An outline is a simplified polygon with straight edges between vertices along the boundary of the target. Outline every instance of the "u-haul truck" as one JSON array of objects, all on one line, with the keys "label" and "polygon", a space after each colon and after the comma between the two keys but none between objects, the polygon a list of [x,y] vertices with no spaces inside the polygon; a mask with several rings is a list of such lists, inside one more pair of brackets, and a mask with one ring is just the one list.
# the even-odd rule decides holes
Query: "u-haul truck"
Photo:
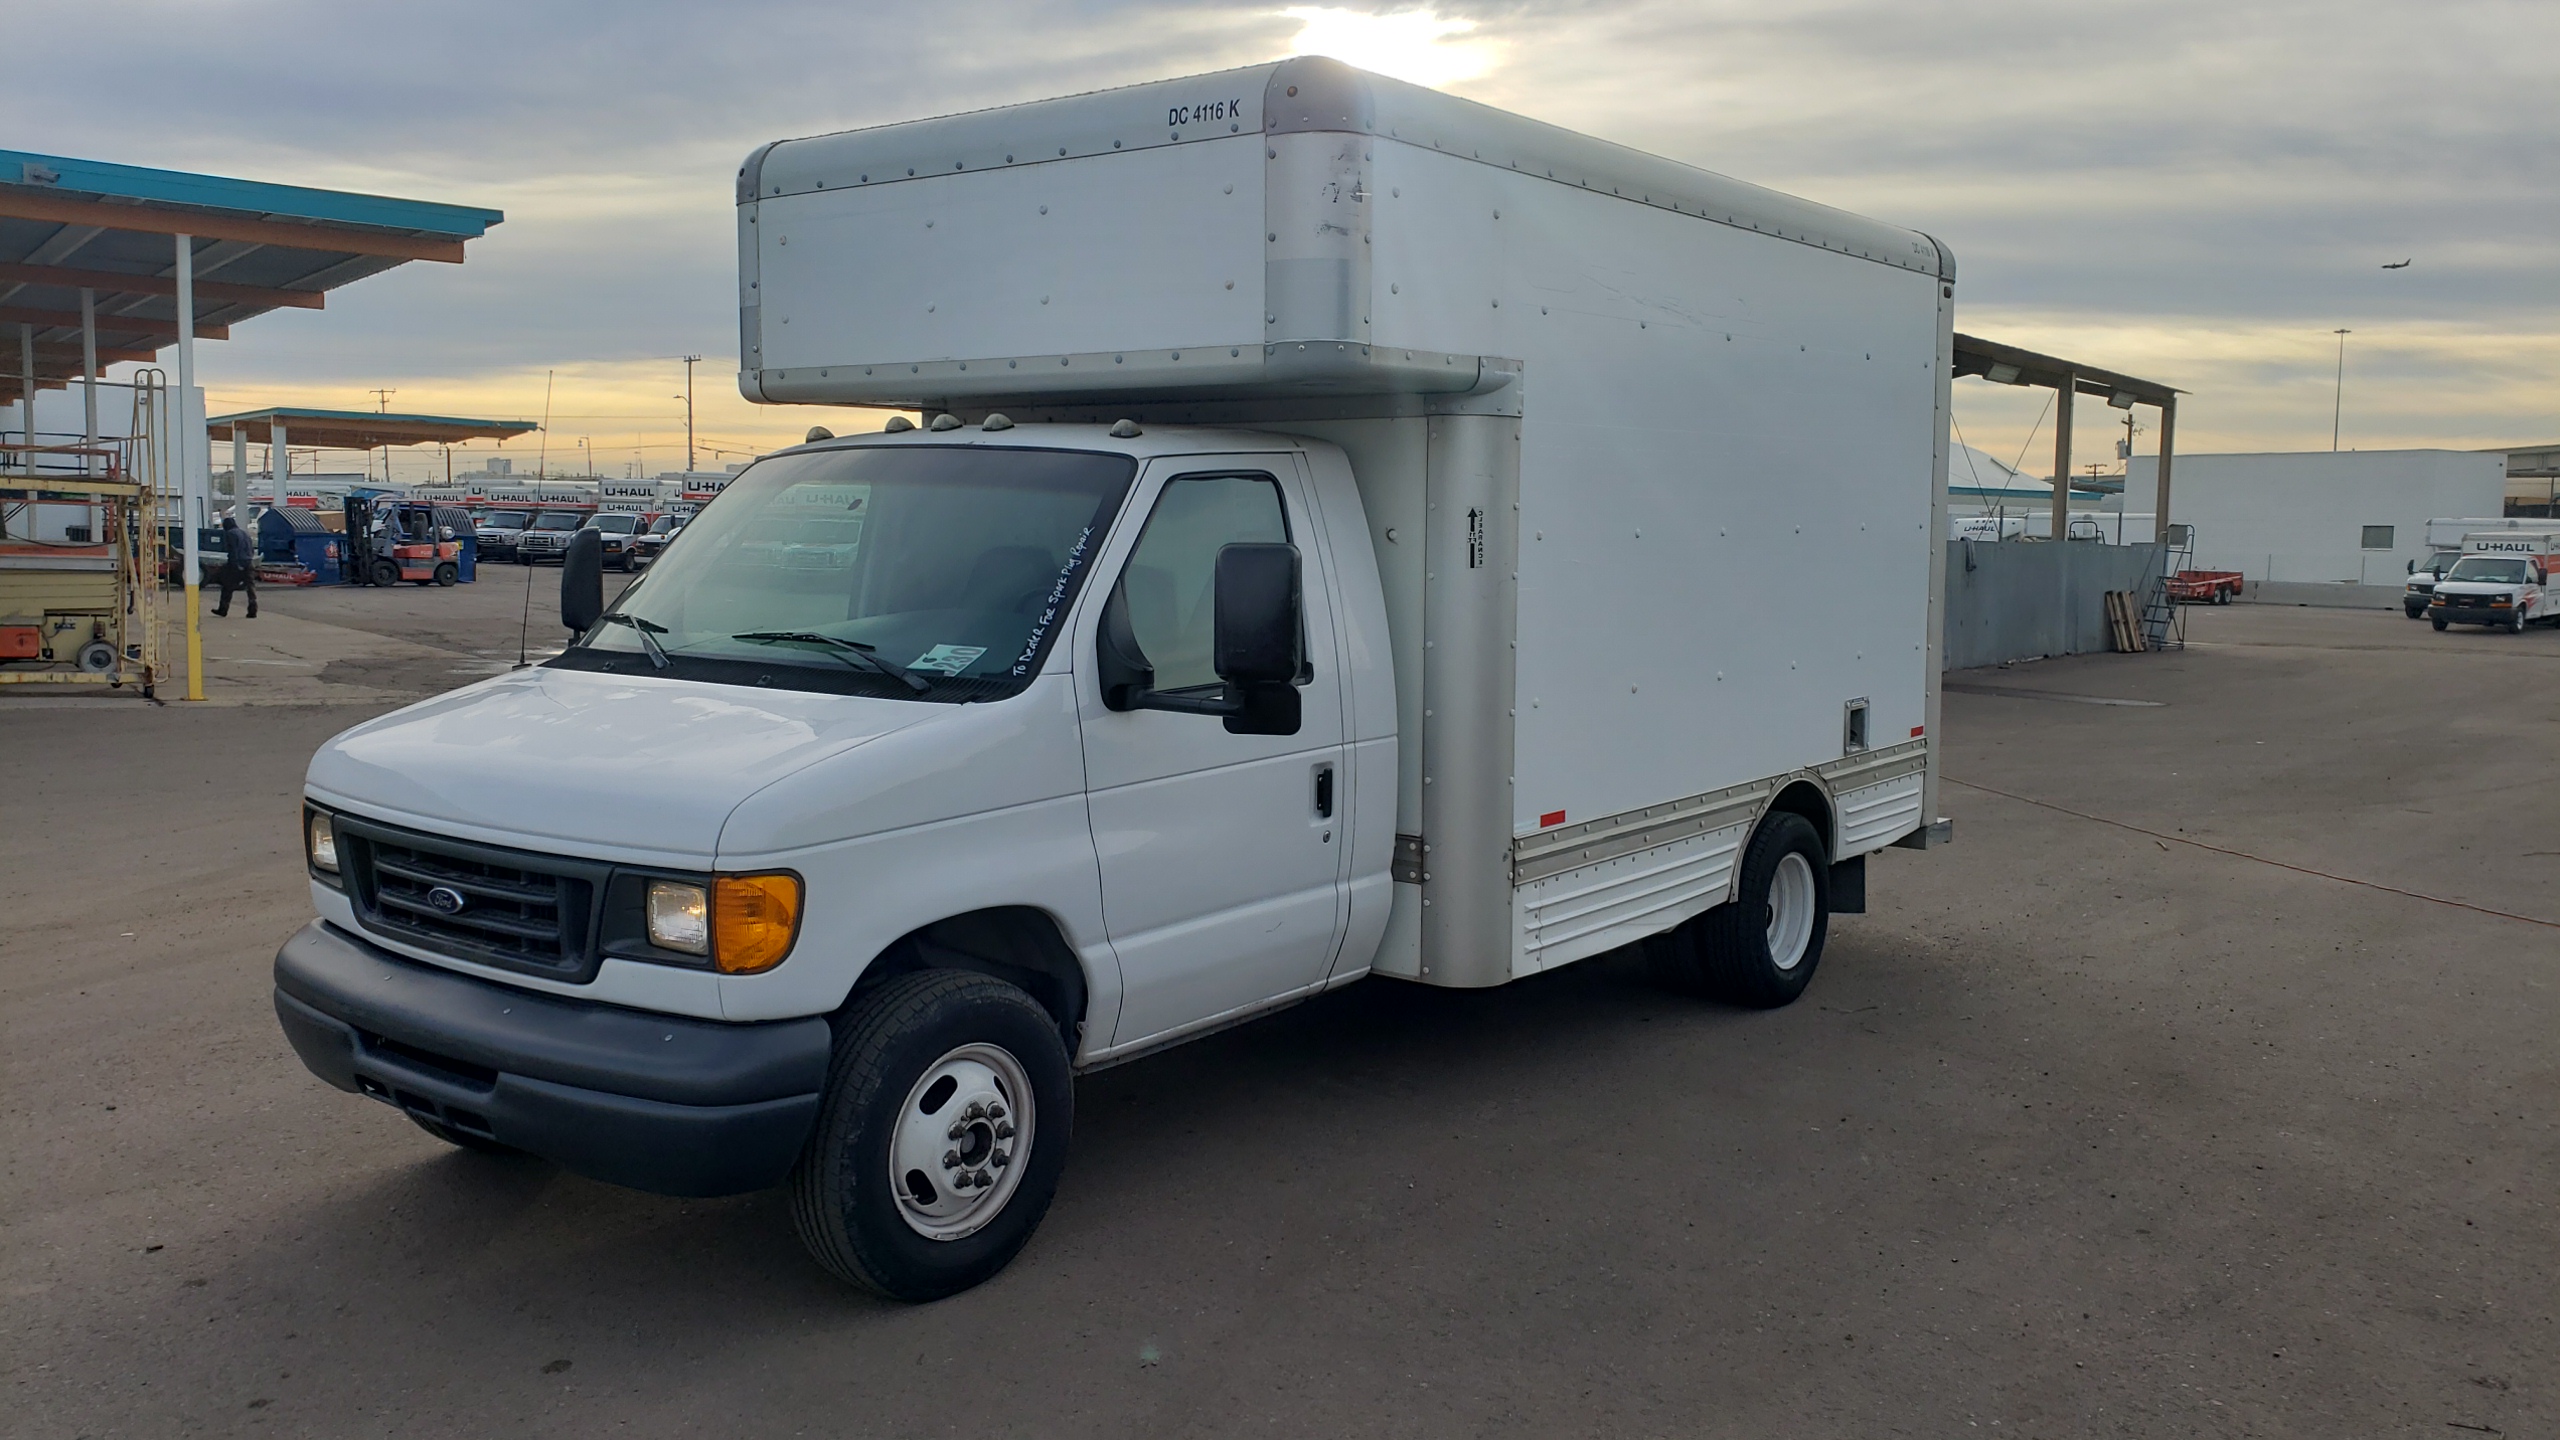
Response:
[{"label": "u-haul truck", "polygon": [[2552,569],[2560,568],[2560,531],[2501,530],[2464,536],[2462,553],[2435,586],[2426,613],[2438,632],[2453,624],[2481,625],[2519,633],[2528,625],[2560,619],[2560,593],[2550,583]]}]

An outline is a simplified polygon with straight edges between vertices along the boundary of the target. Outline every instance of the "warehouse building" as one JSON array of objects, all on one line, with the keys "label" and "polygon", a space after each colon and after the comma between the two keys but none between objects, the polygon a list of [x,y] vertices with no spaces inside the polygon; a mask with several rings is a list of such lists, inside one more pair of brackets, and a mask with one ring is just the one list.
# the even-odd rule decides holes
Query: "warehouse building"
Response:
[{"label": "warehouse building", "polygon": [[[2426,523],[2431,517],[2500,515],[2507,483],[2504,452],[2417,449],[2385,451],[2178,455],[2171,521],[2193,526],[2195,567],[2243,572],[2252,582],[2324,582],[2398,586],[2411,563],[2427,556]],[[2131,462],[2127,492],[2144,495],[2151,488],[2153,460],[2138,457]]]}]

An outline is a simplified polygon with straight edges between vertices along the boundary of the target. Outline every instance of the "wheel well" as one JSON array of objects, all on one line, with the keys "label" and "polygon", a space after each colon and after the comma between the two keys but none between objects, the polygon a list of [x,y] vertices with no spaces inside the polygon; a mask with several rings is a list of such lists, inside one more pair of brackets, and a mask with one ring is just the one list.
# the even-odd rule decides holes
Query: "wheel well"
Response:
[{"label": "wheel well", "polygon": [[1084,974],[1075,953],[1050,915],[1032,908],[1015,906],[974,911],[921,926],[886,947],[856,987],[856,995],[896,975],[930,969],[955,969],[985,974],[1017,986],[1039,1003],[1056,1021],[1070,1057],[1078,1052],[1088,997]]},{"label": "wheel well", "polygon": [[1801,815],[1813,825],[1826,853],[1836,848],[1836,839],[1830,802],[1819,787],[1806,780],[1798,780],[1782,788],[1769,807],[1771,812],[1784,811]]}]

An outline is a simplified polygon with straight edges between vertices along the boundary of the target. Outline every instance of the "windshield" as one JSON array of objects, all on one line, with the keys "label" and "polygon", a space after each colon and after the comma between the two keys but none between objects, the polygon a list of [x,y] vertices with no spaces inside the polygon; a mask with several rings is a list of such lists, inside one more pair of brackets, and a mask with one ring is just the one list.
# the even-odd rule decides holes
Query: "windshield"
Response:
[{"label": "windshield", "polygon": [[631,534],[637,529],[636,517],[625,514],[599,515],[589,524],[601,532],[615,534]]},{"label": "windshield", "polygon": [[2456,561],[2458,557],[2457,552],[2442,552],[2432,556],[2418,567],[2418,573],[2441,577]]},{"label": "windshield", "polygon": [[647,533],[663,535],[671,533],[682,524],[681,520],[672,515],[662,515],[650,527]]},{"label": "windshield", "polygon": [[484,527],[495,529],[521,529],[526,527],[529,517],[524,512],[496,512],[487,516],[482,522]]},{"label": "windshield", "polygon": [[2450,581],[2464,581],[2509,584],[2523,584],[2528,578],[2527,562],[2520,558],[2471,555],[2458,560],[2444,578]]},{"label": "windshield", "polygon": [[542,512],[529,528],[542,531],[573,531],[582,527],[586,518],[581,512],[567,511]]},{"label": "windshield", "polygon": [[[875,446],[777,457],[754,465],[684,527],[694,538],[667,553],[616,602],[615,611],[645,624],[681,677],[777,684],[946,701],[995,698],[1016,691],[1034,675],[1135,472],[1135,460],[1118,455],[984,447]],[[557,663],[588,666],[581,652],[640,653],[641,624],[603,625]],[[900,678],[877,674],[841,646],[867,649],[889,670],[933,682],[919,695]]]}]

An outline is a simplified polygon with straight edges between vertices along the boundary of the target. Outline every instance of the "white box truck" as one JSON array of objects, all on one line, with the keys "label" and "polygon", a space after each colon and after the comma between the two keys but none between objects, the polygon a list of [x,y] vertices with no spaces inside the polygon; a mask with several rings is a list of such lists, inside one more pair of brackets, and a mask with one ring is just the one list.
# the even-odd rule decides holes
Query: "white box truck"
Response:
[{"label": "white box truck", "polygon": [[2560,566],[2560,531],[2545,529],[2500,529],[2465,536],[2460,555],[2434,587],[2425,613],[2438,632],[2458,622],[2521,633],[2528,625],[2560,622],[2560,591],[2550,584],[2550,570]]},{"label": "white box truck", "polygon": [[738,176],[742,389],[761,401],[915,407],[929,423],[796,446],[746,469],[607,610],[587,546],[564,579],[565,654],[350,729],[311,762],[305,825],[317,919],[277,957],[278,1013],[309,1068],[464,1146],[528,1151],[612,1182],[683,1195],[788,1185],[800,1234],[826,1268],[899,1298],[951,1294],[1005,1265],[1044,1213],[1064,1162],[1075,1072],[1123,1061],[1371,975],[1452,988],[1498,985],[1635,943],[1674,985],[1753,1007],[1788,1003],[1814,974],[1831,914],[1863,909],[1866,856],[1941,839],[1934,768],[1953,261],[1933,240],[1322,60],[1306,60],[762,147]]}]

